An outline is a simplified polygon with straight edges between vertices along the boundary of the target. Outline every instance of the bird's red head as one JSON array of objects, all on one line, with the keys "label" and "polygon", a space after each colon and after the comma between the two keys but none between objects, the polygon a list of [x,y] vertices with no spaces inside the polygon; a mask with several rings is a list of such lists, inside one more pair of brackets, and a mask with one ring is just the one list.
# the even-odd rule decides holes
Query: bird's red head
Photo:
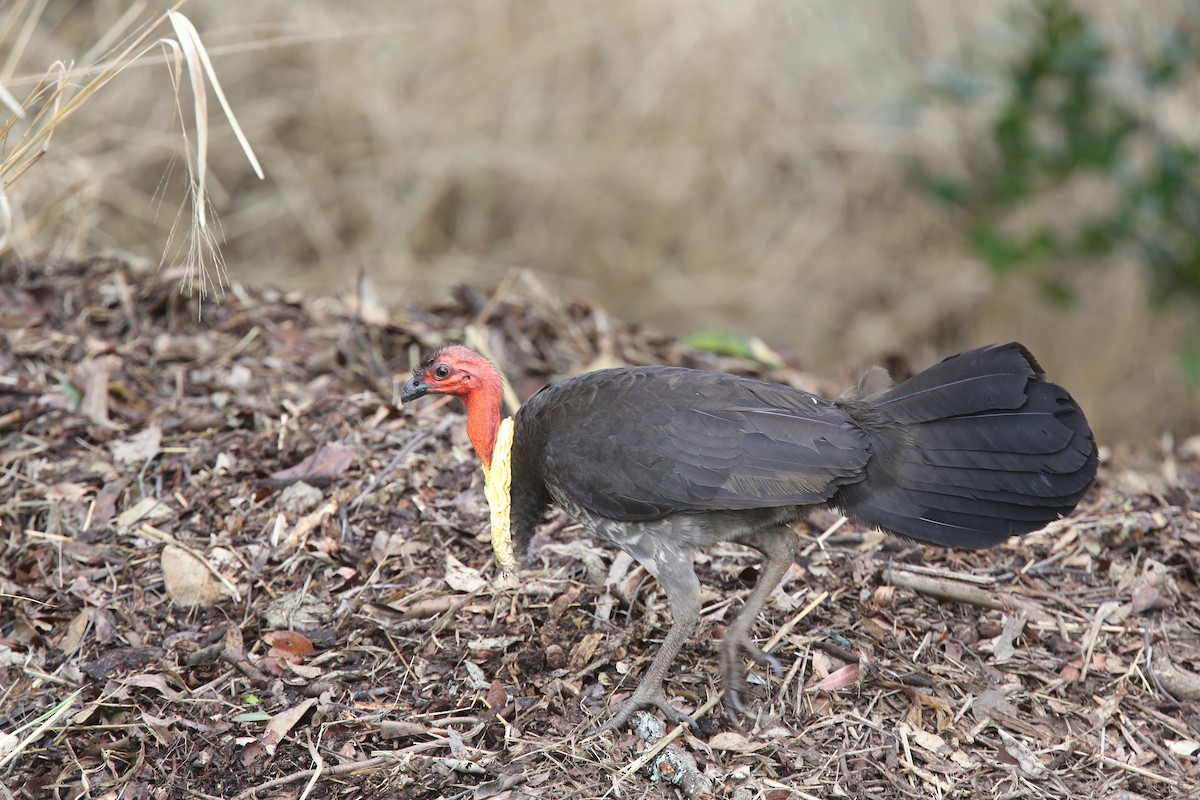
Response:
[{"label": "bird's red head", "polygon": [[482,461],[489,466],[502,411],[503,383],[499,372],[491,362],[476,352],[460,345],[449,345],[435,351],[414,368],[412,378],[403,385],[400,398],[406,403],[428,394],[449,394],[462,398],[468,408],[468,433]]},{"label": "bird's red head", "polygon": [[449,345],[435,351],[414,368],[412,379],[406,383],[402,391],[402,400],[406,402],[429,393],[451,394],[466,400],[476,392],[486,393],[491,389],[502,388],[500,376],[494,365],[481,355],[461,345]]}]

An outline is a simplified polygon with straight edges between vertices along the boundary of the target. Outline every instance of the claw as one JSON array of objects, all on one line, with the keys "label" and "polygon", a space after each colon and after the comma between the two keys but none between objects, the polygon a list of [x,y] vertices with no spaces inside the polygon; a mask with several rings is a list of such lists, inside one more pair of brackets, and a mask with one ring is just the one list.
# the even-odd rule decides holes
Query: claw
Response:
[{"label": "claw", "polygon": [[748,640],[739,644],[756,664],[765,668],[769,668],[776,678],[783,678],[783,669],[782,664],[779,659],[763,650],[753,643]]},{"label": "claw", "polygon": [[749,717],[749,713],[742,699],[742,694],[746,687],[744,656],[748,656],[753,661],[760,666],[771,670],[778,679],[783,677],[782,663],[774,656],[764,651],[746,637],[731,636],[726,638],[721,650],[721,666],[724,674],[726,707],[726,716],[734,720],[734,712]]}]

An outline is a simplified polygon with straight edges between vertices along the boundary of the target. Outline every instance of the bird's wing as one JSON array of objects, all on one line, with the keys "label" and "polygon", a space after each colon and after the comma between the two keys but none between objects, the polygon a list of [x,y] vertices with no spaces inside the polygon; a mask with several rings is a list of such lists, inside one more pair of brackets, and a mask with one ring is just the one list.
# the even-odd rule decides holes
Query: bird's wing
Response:
[{"label": "bird's wing", "polygon": [[776,384],[692,370],[647,367],[635,369],[599,371],[557,384],[532,399],[532,413],[545,436],[545,479],[587,510],[613,519],[625,521],[652,519],[674,511],[730,510],[813,504],[828,500],[839,486],[859,480],[870,454],[866,435],[844,412],[822,398]]}]

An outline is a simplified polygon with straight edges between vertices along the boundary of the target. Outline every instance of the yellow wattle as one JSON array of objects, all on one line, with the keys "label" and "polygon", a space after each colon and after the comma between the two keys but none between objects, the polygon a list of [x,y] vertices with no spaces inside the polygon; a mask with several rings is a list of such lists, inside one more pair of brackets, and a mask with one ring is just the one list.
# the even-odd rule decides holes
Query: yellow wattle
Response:
[{"label": "yellow wattle", "polygon": [[503,419],[498,428],[490,466],[482,465],[485,479],[484,492],[490,509],[491,525],[491,537],[495,560],[502,571],[512,573],[518,570],[512,539],[510,514],[511,508],[510,486],[511,482],[511,451],[514,433],[514,425],[512,417]]}]

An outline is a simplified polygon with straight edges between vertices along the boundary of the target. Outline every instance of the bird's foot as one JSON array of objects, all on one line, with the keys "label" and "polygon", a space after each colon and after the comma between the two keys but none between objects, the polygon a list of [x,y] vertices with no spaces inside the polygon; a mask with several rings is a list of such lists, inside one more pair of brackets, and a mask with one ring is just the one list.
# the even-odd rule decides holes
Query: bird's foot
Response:
[{"label": "bird's foot", "polygon": [[732,717],[734,712],[747,715],[747,710],[741,698],[746,689],[746,676],[744,664],[744,656],[749,656],[757,665],[770,669],[778,679],[783,675],[782,664],[777,658],[764,651],[750,640],[748,635],[735,633],[726,636],[722,644],[720,662],[725,681],[726,715]]},{"label": "bird's foot", "polygon": [[677,724],[686,724],[694,730],[699,728],[694,718],[676,708],[667,699],[661,681],[643,680],[631,696],[623,702],[610,719],[603,725],[591,731],[586,735],[593,736],[608,731],[614,731],[622,727],[636,711],[651,707],[659,709],[670,722]]}]

